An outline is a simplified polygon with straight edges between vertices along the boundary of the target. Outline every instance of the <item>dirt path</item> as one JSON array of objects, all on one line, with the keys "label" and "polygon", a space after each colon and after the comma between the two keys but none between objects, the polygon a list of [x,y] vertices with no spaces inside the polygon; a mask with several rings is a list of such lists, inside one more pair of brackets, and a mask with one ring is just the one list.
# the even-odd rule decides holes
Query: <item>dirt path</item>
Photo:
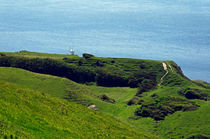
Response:
[{"label": "dirt path", "polygon": [[168,65],[172,72],[173,72],[173,69],[169,63]]},{"label": "dirt path", "polygon": [[162,64],[163,68],[166,72],[161,78],[160,80],[159,87],[162,83],[164,78],[168,73],[168,71],[167,64],[163,62]]}]

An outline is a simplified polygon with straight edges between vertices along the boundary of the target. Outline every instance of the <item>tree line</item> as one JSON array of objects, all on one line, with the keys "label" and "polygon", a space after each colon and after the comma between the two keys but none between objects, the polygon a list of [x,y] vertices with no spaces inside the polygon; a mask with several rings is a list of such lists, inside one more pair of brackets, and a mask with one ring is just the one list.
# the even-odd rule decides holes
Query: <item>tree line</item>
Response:
[{"label": "tree line", "polygon": [[156,82],[156,77],[155,73],[143,73],[140,71],[138,71],[127,77],[125,77],[119,74],[113,72],[109,70],[103,68],[97,69],[98,70],[88,67],[83,67],[69,64],[64,61],[57,60],[46,58],[31,58],[21,57],[9,56],[3,55],[5,56],[0,56],[0,66],[7,67],[12,67],[25,69],[34,72],[53,75],[61,77],[65,77],[79,83],[94,82],[98,83],[97,84],[97,85],[102,86],[112,87],[117,86],[122,87],[127,86],[132,87],[134,88],[139,87],[139,94],[155,87],[157,83]]}]

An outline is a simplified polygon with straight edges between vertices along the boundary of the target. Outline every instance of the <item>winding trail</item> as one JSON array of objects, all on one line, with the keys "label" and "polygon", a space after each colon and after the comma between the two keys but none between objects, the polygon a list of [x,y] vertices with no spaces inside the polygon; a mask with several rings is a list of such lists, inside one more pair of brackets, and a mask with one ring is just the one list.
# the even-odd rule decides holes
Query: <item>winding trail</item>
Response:
[{"label": "winding trail", "polygon": [[158,85],[159,86],[162,84],[163,80],[168,73],[168,71],[167,64],[164,62],[162,63],[163,69],[167,72],[161,77],[160,82]]},{"label": "winding trail", "polygon": [[172,72],[173,72],[173,69],[169,63],[168,65]]}]

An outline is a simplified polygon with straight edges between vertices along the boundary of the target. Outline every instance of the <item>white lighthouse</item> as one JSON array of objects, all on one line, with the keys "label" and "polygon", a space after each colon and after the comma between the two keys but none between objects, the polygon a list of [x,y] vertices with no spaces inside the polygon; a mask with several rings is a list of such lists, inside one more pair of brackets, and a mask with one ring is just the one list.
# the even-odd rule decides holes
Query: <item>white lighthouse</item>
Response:
[{"label": "white lighthouse", "polygon": [[74,55],[74,50],[72,49],[70,49],[70,55]]}]

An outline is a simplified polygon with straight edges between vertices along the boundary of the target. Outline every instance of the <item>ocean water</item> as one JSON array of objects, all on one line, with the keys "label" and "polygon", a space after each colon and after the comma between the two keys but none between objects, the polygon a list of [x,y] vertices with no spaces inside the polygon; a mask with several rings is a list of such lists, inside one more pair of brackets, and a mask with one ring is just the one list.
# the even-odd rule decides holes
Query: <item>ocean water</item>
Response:
[{"label": "ocean water", "polygon": [[56,53],[68,53],[69,48],[73,48],[78,56],[85,52],[93,54],[102,57],[123,57],[160,60],[172,60],[179,64],[186,75],[193,80],[202,80],[210,82],[210,0],[121,0],[0,0],[0,51],[16,51],[25,50],[41,52]]}]

